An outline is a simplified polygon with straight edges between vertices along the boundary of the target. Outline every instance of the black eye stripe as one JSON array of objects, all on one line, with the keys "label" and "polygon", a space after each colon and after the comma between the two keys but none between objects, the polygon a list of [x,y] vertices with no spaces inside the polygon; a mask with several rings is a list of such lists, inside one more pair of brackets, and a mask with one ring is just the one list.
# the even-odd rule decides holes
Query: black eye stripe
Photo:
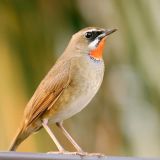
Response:
[{"label": "black eye stripe", "polygon": [[102,31],[88,31],[90,32],[86,32],[85,37],[90,41],[94,41],[96,38],[97,37],[104,32]]}]

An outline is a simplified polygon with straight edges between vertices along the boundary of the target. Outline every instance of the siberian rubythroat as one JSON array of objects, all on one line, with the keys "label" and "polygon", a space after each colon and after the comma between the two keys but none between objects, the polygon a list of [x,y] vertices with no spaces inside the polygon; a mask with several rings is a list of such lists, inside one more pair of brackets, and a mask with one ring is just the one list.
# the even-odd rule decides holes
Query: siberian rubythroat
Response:
[{"label": "siberian rubythroat", "polygon": [[73,145],[78,152],[84,152],[66,130],[63,126],[63,121],[69,118],[82,110],[90,102],[97,92],[102,82],[104,73],[104,64],[102,54],[105,42],[107,36],[116,31],[116,29],[108,30],[101,28],[92,27],[88,27],[81,30],[73,35],[67,47],[63,53],[41,82],[30,100],[26,106],[22,122],[14,139],[9,149],[12,151],[16,149],[20,143],[33,133],[43,128],[46,130],[56,145],[60,152],[64,152],[65,150],[54,135],[48,125],[56,123],[56,124],[67,138]]}]

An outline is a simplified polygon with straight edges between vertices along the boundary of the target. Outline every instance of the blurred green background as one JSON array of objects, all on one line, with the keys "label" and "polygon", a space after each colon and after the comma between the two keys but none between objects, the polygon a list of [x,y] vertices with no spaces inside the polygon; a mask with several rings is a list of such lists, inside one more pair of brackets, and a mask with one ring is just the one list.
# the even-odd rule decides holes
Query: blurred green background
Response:
[{"label": "blurred green background", "polygon": [[[0,150],[6,150],[15,134],[22,118],[24,108],[39,83],[63,51],[71,37],[72,34],[84,27],[91,26],[95,26],[107,28],[118,28],[118,31],[108,38],[105,50],[104,59],[106,66],[106,70],[104,80],[101,88],[97,95],[88,106],[85,110],[70,119],[65,121],[64,125],[85,151],[92,152],[102,152],[106,154],[113,155],[156,156],[160,155],[160,52],[160,0],[60,0],[0,0],[0,125]],[[19,146],[18,151],[39,152],[44,152],[58,150],[45,131],[41,130],[40,132],[31,136],[23,143]],[[73,151],[73,147],[69,143],[53,124],[53,129],[62,144],[69,150]]]}]

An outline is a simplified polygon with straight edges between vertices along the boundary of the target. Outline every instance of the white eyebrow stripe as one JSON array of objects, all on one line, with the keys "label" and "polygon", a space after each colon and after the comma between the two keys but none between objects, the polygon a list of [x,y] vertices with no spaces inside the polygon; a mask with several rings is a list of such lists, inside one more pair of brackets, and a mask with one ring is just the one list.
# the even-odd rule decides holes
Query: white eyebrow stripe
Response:
[{"label": "white eyebrow stripe", "polygon": [[99,31],[100,31],[102,30],[94,29],[94,28],[86,31],[86,32]]},{"label": "white eyebrow stripe", "polygon": [[86,32],[98,31],[96,29],[91,29]]}]

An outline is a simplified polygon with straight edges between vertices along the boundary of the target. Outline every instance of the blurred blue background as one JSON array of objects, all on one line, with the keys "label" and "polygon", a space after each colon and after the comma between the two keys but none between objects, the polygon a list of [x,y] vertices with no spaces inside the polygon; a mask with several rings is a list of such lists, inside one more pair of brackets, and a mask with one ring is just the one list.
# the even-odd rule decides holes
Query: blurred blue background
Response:
[{"label": "blurred blue background", "polygon": [[[48,71],[65,48],[73,33],[85,27],[92,26],[96,26],[106,28],[118,28],[118,31],[108,38],[105,49],[104,58],[106,69],[104,80],[101,88],[97,95],[88,106],[85,110],[70,119],[65,121],[64,125],[85,151],[92,152],[101,152],[111,155],[156,156],[160,155],[160,51],[160,1],[158,0],[67,0],[69,1],[62,0],[0,0],[0,120],[1,124],[0,131],[0,150],[6,150],[15,134],[22,118],[24,108],[37,86]],[[40,132],[31,136],[23,143],[19,146],[18,151],[39,152],[45,152],[57,149],[45,131],[41,130]],[[69,143],[53,124],[53,129],[62,144],[69,150],[73,151],[73,147]]]}]

